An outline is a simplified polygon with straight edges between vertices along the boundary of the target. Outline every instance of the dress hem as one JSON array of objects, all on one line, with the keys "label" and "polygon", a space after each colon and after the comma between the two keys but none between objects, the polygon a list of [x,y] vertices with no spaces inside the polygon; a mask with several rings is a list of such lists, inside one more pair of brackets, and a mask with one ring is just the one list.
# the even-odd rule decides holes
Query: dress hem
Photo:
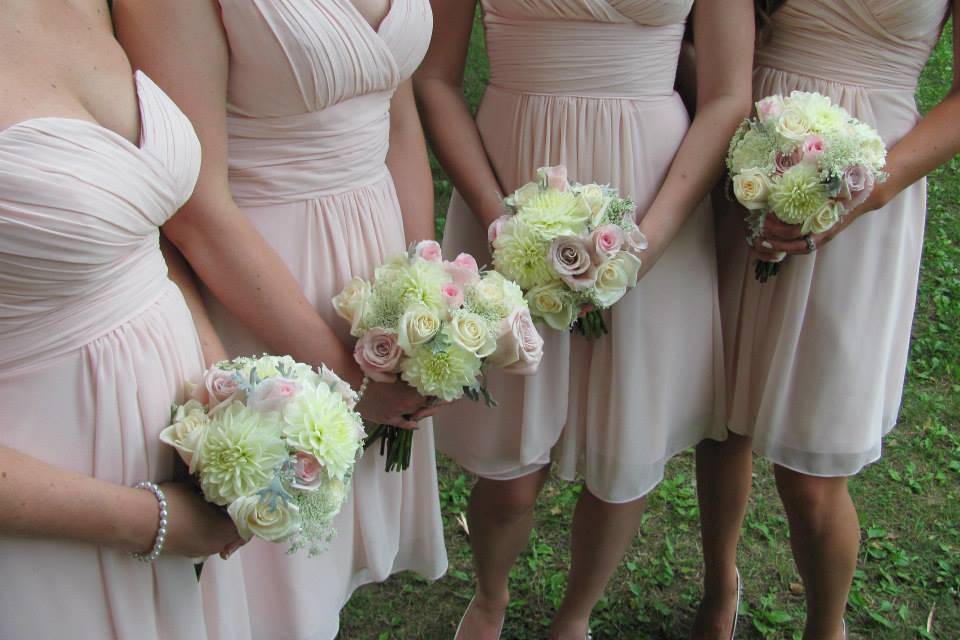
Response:
[{"label": "dress hem", "polygon": [[[814,470],[808,465],[805,469],[796,459],[787,461],[787,456],[782,455],[788,448],[769,440],[763,440],[749,433],[747,428],[728,426],[728,431],[752,440],[751,448],[752,452],[763,457],[774,464],[794,472],[814,477],[824,478],[839,477],[850,477],[859,474],[865,467],[878,461],[882,456],[882,438],[889,434],[897,424],[895,420],[886,425],[883,429],[879,440],[869,450],[856,454],[844,454],[862,461],[846,469],[837,471]],[[799,453],[806,455],[813,459],[836,454],[795,450]]]}]

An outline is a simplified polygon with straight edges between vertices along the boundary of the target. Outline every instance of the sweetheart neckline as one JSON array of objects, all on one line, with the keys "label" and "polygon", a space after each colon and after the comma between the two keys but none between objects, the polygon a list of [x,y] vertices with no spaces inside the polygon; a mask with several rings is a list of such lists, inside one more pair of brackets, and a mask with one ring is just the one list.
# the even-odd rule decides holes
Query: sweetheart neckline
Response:
[{"label": "sweetheart neckline", "polygon": [[40,124],[46,122],[63,122],[80,124],[104,133],[141,152],[144,150],[145,142],[144,132],[145,128],[145,111],[142,96],[143,87],[141,83],[146,74],[139,69],[134,72],[135,85],[140,129],[138,142],[134,142],[122,134],[93,119],[69,116],[40,116],[23,119],[0,130],[0,140],[9,133],[31,125]]}]

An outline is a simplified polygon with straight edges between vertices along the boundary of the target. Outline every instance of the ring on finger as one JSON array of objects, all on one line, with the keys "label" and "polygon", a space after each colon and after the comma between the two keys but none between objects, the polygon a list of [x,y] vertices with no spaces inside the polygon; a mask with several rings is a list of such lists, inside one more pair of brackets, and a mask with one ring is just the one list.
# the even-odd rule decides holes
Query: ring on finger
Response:
[{"label": "ring on finger", "polygon": [[814,253],[817,249],[816,243],[810,234],[806,234],[803,238],[805,242],[808,253]]}]

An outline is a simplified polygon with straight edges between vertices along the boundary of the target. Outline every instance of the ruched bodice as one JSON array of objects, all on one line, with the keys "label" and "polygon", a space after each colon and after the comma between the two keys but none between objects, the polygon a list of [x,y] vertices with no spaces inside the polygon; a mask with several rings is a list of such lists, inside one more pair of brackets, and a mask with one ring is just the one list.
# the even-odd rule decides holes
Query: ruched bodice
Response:
[{"label": "ruched bodice", "polygon": [[140,146],[91,121],[66,118],[37,118],[18,123],[0,133],[0,365],[0,371],[62,355],[109,331],[151,304],[165,290],[167,269],[158,246],[158,227],[190,197],[199,167],[199,143],[187,119],[150,79],[139,72],[136,77],[142,119]]},{"label": "ruched bodice", "polygon": [[948,10],[949,0],[789,0],[773,17],[769,30],[770,36],[758,52],[756,64],[798,74],[879,89],[896,89],[912,93],[916,87],[917,80],[935,44]]},{"label": "ruched bodice", "polygon": [[230,140],[230,180],[235,199],[242,204],[265,204],[300,201],[346,191],[385,178],[389,128],[389,104],[397,85],[411,75],[426,52],[433,24],[428,0],[392,0],[389,12],[375,30],[348,0],[220,0],[222,15],[231,50],[228,96],[228,128]]},{"label": "ruched bodice", "polygon": [[664,2],[650,0],[594,1],[553,0],[532,2],[516,2],[512,0],[483,0],[484,16],[491,69],[491,85],[516,92],[599,97],[627,97],[631,98],[672,96],[678,56],[685,21],[693,0],[675,0]]}]

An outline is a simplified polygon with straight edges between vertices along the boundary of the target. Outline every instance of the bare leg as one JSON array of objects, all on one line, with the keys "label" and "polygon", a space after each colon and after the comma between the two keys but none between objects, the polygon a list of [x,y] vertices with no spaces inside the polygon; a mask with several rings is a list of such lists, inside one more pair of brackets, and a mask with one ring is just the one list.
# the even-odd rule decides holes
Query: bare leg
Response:
[{"label": "bare leg", "polygon": [[601,597],[608,582],[636,535],[646,503],[645,497],[626,503],[610,503],[602,501],[584,488],[579,499],[575,510],[572,530],[571,569],[564,598],[552,624],[550,634],[551,640],[584,640],[587,632],[591,611]]},{"label": "bare leg", "polygon": [[807,616],[804,640],[842,639],[842,622],[857,560],[859,545],[859,525],[857,513],[847,489],[847,477],[814,477],[776,466],[774,467],[777,484],[789,521],[794,558],[805,585],[807,605]]},{"label": "bare leg", "polygon": [[536,499],[547,477],[548,466],[538,471],[510,481],[479,479],[472,492],[468,509],[468,519],[473,560],[477,578],[475,600],[463,620],[457,640],[495,640],[498,636],[509,599],[508,580],[510,570],[528,543],[533,526],[533,516]]},{"label": "bare leg", "polygon": [[737,547],[752,480],[752,443],[750,438],[730,433],[725,442],[706,440],[698,446],[696,452],[696,469],[704,563],[704,595],[697,612],[691,636],[694,640],[729,640],[733,628],[737,599],[736,563]]}]

